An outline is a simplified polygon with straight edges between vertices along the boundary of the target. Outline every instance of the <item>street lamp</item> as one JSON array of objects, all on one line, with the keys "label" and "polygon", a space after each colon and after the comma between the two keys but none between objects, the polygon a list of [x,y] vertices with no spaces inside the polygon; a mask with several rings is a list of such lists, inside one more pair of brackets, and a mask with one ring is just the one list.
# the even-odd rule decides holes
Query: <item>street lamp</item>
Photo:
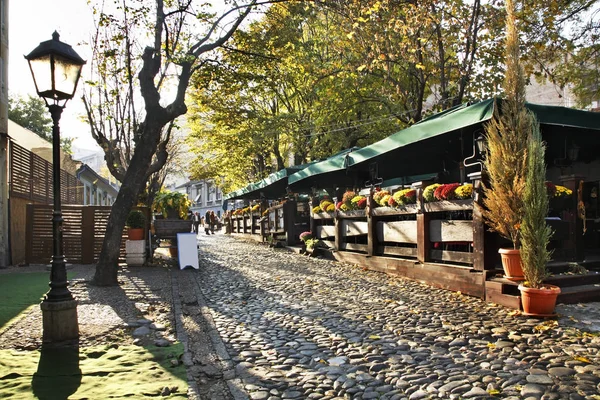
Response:
[{"label": "street lamp", "polygon": [[67,281],[65,261],[63,250],[62,229],[63,220],[61,208],[60,173],[60,134],[59,121],[66,102],[74,96],[83,65],[86,63],[69,45],[59,40],[59,34],[55,31],[52,35],[52,39],[41,43],[32,52],[25,56],[28,61],[38,95],[43,98],[51,114],[53,122],[53,198],[54,202],[53,219],[53,253],[51,265],[50,284],[50,289],[43,299],[41,306],[43,317],[43,339],[47,342],[78,338],[77,304],[67,286]]}]

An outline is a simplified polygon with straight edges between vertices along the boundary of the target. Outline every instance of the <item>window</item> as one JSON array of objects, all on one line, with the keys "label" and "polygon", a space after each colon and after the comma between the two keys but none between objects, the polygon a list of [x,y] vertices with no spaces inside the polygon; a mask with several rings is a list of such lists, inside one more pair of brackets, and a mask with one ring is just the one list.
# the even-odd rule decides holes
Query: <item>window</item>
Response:
[{"label": "window", "polygon": [[207,193],[208,191],[207,202],[210,203],[214,200],[213,199],[214,188],[211,184],[207,183]]}]

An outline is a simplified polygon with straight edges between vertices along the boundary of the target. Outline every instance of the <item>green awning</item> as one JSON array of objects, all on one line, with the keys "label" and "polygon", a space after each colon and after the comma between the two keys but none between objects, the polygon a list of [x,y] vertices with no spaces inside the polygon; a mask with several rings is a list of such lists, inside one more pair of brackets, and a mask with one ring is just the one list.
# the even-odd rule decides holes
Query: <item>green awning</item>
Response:
[{"label": "green awning", "polygon": [[315,163],[313,162],[300,165],[287,167],[273,173],[259,181],[250,184],[243,188],[239,189],[224,196],[223,200],[246,199],[259,199],[262,193],[266,199],[277,199],[285,194],[288,183],[286,177]]},{"label": "green awning", "polygon": [[405,146],[466,127],[477,124],[492,118],[494,107],[494,101],[491,99],[471,105],[463,104],[434,115],[415,124],[382,140],[353,153],[351,159],[349,166],[350,167],[369,161],[374,158],[396,150]]},{"label": "green awning", "polygon": [[[495,104],[501,105],[502,99],[489,99],[472,105],[463,104],[436,114],[373,144],[352,152],[342,160],[322,162],[289,177],[289,181],[295,191],[297,187],[313,187],[322,188],[334,186],[361,187],[370,179],[370,169],[376,168],[378,177],[385,179],[421,174],[439,173],[445,175],[458,172],[458,166],[464,158],[471,157],[473,138],[483,132],[483,123],[491,119],[494,113]],[[535,113],[541,125],[544,136],[559,131],[565,136],[569,135],[574,131],[600,130],[600,113],[596,113],[563,107],[529,104],[525,105]]]},{"label": "green awning", "polygon": [[[319,178],[321,174],[327,174],[327,178],[331,180],[332,176],[330,175],[332,171],[341,171],[344,176],[347,166],[348,168],[352,153],[359,150],[359,147],[352,147],[354,148],[346,149],[324,160],[316,163],[304,169],[293,174],[288,177],[288,182],[293,191],[298,192],[302,191],[306,192],[310,191],[312,187],[323,188],[328,187],[318,184],[322,182]],[[342,175],[336,180],[339,182],[345,179]]]}]

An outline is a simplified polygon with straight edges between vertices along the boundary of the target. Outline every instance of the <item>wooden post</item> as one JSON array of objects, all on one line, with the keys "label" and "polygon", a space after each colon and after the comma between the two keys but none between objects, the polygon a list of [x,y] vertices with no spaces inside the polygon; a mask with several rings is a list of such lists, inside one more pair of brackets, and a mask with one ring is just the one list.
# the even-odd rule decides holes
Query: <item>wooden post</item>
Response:
[{"label": "wooden post", "polygon": [[33,210],[34,204],[27,204],[26,207],[26,248],[25,261],[27,265],[31,264],[32,260],[33,250],[32,246],[33,246],[34,235],[33,230],[34,220],[33,222],[34,214]]},{"label": "wooden post", "polygon": [[431,214],[423,212],[423,184],[420,182],[413,185],[413,186],[417,192],[417,203],[419,211],[417,215],[417,260],[421,263],[429,262],[431,258],[430,224]]},{"label": "wooden post", "polygon": [[82,219],[81,223],[82,241],[81,245],[82,253],[82,264],[93,264],[95,260],[94,259],[94,245],[95,231],[94,227],[95,213],[95,207],[89,206],[83,206],[82,209]]},{"label": "wooden post", "polygon": [[562,185],[573,191],[572,198],[572,203],[569,208],[569,210],[563,213],[563,218],[569,222],[569,240],[565,243],[565,247],[571,249],[570,261],[583,261],[585,257],[585,246],[583,228],[584,221],[578,216],[577,208],[578,204],[578,190],[580,181],[584,180],[583,176],[573,175],[561,176],[559,179]]},{"label": "wooden post", "polygon": [[339,218],[337,209],[336,211],[335,209],[334,216],[334,224],[335,228],[334,245],[336,251],[340,251],[342,245],[343,231],[342,233],[343,225],[343,220]]},{"label": "wooden post", "polygon": [[367,205],[366,212],[368,232],[367,235],[368,242],[367,245],[367,253],[369,257],[374,256],[377,250],[378,244],[376,228],[376,224],[377,222],[373,215],[372,211],[375,206],[374,200],[373,199],[374,189],[375,188],[371,187],[369,195],[367,199]]},{"label": "wooden post", "polygon": [[296,236],[295,228],[296,208],[297,205],[295,200],[290,199],[283,205],[284,219],[284,229],[286,237],[286,245],[289,246],[293,245],[297,243]]},{"label": "wooden post", "polygon": [[311,198],[308,204],[310,216],[309,225],[310,232],[312,233],[313,237],[316,237],[316,232],[317,226],[316,221],[313,217],[313,211],[312,213],[313,208],[314,200],[315,199]]}]

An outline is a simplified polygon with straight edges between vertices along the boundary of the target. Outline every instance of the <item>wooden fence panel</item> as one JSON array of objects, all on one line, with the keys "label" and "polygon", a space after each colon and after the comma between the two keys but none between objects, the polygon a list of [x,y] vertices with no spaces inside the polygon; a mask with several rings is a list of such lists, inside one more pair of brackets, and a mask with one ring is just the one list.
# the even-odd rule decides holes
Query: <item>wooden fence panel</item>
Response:
[{"label": "wooden fence panel", "polygon": [[[41,203],[50,204],[53,199],[53,187],[52,164],[41,157],[14,143],[11,143],[10,150],[10,196],[23,198]],[[61,199],[64,204],[83,204],[83,185],[76,177],[63,170],[60,171],[61,191]]]},{"label": "wooden fence panel", "polygon": [[[66,205],[62,207],[63,219],[63,241],[64,255],[68,263],[82,263],[89,264],[97,261],[102,247],[111,206],[88,206]],[[39,263],[46,264],[50,263],[53,252],[52,206],[28,204],[27,223],[27,263]],[[125,230],[122,236],[119,262],[125,262],[125,243],[127,238]],[[142,209],[147,216],[149,210]]]}]

